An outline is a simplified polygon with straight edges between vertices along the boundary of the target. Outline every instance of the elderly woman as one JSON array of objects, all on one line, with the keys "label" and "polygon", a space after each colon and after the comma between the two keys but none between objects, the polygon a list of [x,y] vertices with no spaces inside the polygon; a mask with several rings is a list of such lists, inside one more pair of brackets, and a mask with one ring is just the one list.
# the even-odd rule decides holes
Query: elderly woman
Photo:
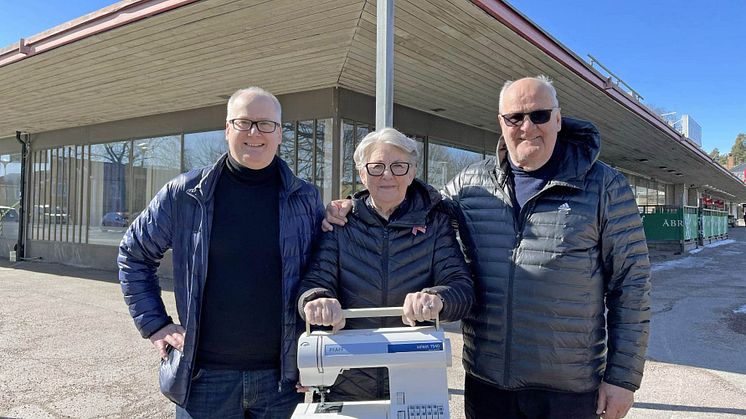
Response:
[{"label": "elderly woman", "polygon": [[[341,308],[358,308],[402,306],[404,311],[402,318],[350,319],[347,328],[401,327],[402,322],[414,326],[416,322],[431,320],[437,315],[444,321],[458,321],[470,310],[474,297],[470,275],[447,215],[439,210],[441,195],[434,188],[415,178],[418,158],[416,142],[391,127],[367,134],[355,151],[354,158],[361,180],[368,190],[356,193],[347,224],[323,235],[316,254],[300,285],[299,312],[313,324],[331,326],[336,330],[346,326]],[[333,387],[327,399],[333,401],[374,400],[388,398],[388,381],[386,368],[345,370]]]}]

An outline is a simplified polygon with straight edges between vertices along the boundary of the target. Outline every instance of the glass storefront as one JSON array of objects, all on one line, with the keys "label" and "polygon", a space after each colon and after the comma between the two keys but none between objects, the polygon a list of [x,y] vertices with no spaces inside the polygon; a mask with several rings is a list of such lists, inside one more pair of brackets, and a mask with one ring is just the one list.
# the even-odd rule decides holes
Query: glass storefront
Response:
[{"label": "glass storefront", "polygon": [[651,208],[654,206],[669,206],[674,204],[674,185],[657,181],[628,173],[623,173],[629,182],[641,212],[646,212],[646,208]]},{"label": "glass storefront", "polygon": [[483,153],[435,143],[434,140],[429,143],[428,150],[428,166],[427,181],[437,189],[443,188],[445,184],[460,172],[463,168],[484,158]]},{"label": "glass storefront", "polygon": [[[28,238],[37,240],[118,246],[125,230],[164,185],[180,173],[212,164],[228,150],[224,130],[210,131],[149,138],[129,139],[102,144],[65,146],[33,152],[30,158],[29,223]],[[319,119],[304,121],[291,121],[283,124],[283,140],[279,152],[298,176],[318,187],[325,203],[332,199],[332,175],[333,119]],[[20,155],[2,156],[3,172],[0,181],[0,213],[3,220],[0,235],[17,237],[17,220],[13,226],[11,218],[16,219],[20,189]]]},{"label": "glass storefront", "polygon": [[224,154],[228,152],[228,147],[224,130],[213,131],[185,134],[183,144],[182,172],[186,172],[196,168],[207,166],[213,164]]},{"label": "glass storefront", "polygon": [[21,166],[20,164],[21,154],[4,154],[0,156],[0,168],[2,168],[2,172],[0,172],[0,238],[13,240],[17,240],[18,236],[18,224],[19,216],[18,212],[21,188],[20,173]]}]

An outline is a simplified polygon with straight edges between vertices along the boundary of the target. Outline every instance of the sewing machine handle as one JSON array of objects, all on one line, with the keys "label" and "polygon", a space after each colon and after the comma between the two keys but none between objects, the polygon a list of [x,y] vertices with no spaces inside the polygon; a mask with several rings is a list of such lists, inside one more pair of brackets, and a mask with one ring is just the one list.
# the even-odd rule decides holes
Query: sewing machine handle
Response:
[{"label": "sewing machine handle", "polygon": [[[346,319],[355,318],[389,317],[403,316],[403,307],[377,307],[375,308],[367,308],[347,309],[341,310]],[[436,314],[435,321],[435,325],[436,329],[440,329],[439,314]],[[306,319],[306,335],[310,335],[310,323]]]}]

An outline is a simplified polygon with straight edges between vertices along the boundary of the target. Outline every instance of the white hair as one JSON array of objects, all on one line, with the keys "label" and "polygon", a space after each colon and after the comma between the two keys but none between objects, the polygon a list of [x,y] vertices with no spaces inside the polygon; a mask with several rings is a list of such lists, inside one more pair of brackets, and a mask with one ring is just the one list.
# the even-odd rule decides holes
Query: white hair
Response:
[{"label": "white hair", "polygon": [[227,105],[227,113],[226,120],[233,119],[234,112],[233,112],[235,104],[240,98],[247,97],[262,96],[271,99],[276,108],[278,117],[280,120],[274,122],[281,122],[281,117],[282,109],[279,101],[273,94],[262,88],[254,86],[238,90],[229,98]]},{"label": "white hair", "polygon": [[406,136],[394,128],[384,128],[377,131],[373,131],[366,135],[354,151],[354,161],[357,169],[361,169],[365,166],[376,145],[387,144],[397,147],[409,155],[411,164],[416,165],[418,160],[419,155],[416,141]]},{"label": "white hair", "polygon": [[[544,75],[539,75],[535,77],[527,77],[519,80],[531,79],[539,82],[543,85],[549,90],[552,100],[554,108],[559,106],[557,96],[557,92],[553,85],[553,81],[548,76]],[[502,112],[504,97],[506,92],[509,88],[515,81],[511,80],[507,80],[504,84],[500,92],[499,97],[499,111]]]}]

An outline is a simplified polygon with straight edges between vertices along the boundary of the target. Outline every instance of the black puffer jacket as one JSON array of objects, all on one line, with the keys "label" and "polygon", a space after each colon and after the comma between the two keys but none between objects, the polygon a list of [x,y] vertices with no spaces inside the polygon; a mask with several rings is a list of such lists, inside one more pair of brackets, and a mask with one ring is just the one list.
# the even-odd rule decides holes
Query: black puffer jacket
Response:
[{"label": "black puffer jacket", "polygon": [[[468,269],[455,237],[454,231],[447,215],[437,209],[442,198],[435,189],[416,179],[408,189],[406,201],[392,216],[387,226],[365,203],[367,192],[356,194],[347,224],[322,235],[319,247],[301,284],[299,302],[299,312],[304,318],[303,307],[306,302],[321,297],[337,298],[343,308],[365,308],[403,305],[406,295],[413,292],[422,291],[439,295],[443,299],[444,307],[439,318],[444,321],[460,320],[471,309],[474,294]],[[328,400],[366,400],[387,398],[388,382],[385,368],[346,370],[332,388]],[[344,327],[350,329],[404,326],[399,318],[377,318],[373,319],[349,319]],[[413,234],[413,228],[426,226],[426,231]]]},{"label": "black puffer jacket", "polygon": [[639,388],[648,338],[650,314],[648,250],[635,199],[624,176],[598,160],[600,136],[592,123],[564,118],[558,141],[566,142],[567,150],[559,167],[561,172],[524,205],[517,220],[511,205],[509,171],[504,140],[498,145],[499,168],[493,158],[469,166],[446,186],[446,192],[457,204],[460,234],[475,280],[476,303],[471,314],[463,320],[464,352],[463,363],[468,373],[506,389],[540,388],[568,392],[586,392],[596,390],[601,380],[632,390]]}]

